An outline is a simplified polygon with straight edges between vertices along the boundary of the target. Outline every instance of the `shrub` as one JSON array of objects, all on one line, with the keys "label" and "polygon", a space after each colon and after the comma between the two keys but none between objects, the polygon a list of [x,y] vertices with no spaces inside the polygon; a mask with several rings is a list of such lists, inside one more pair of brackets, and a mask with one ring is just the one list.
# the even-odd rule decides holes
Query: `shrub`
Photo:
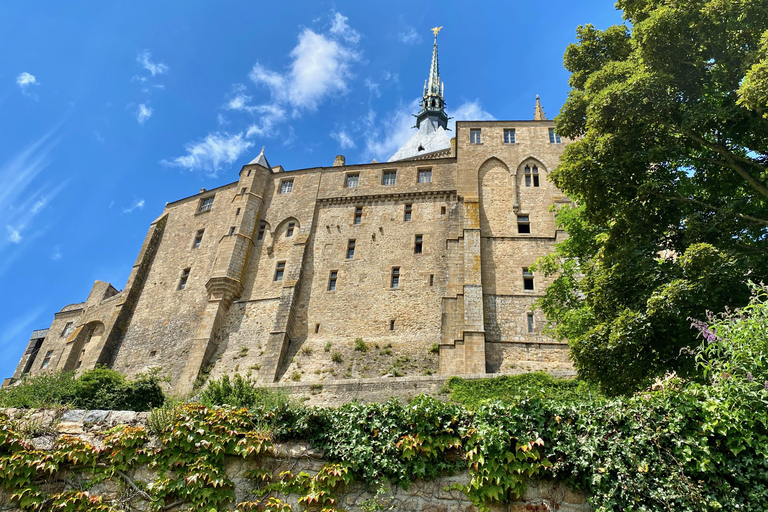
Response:
[{"label": "shrub", "polygon": [[343,357],[341,353],[339,352],[333,352],[331,356],[331,360],[335,363],[339,363],[343,362]]},{"label": "shrub", "polygon": [[324,351],[326,352],[330,352],[331,350],[332,344],[333,343],[329,341],[329,343],[328,341],[324,347]]},{"label": "shrub", "polygon": [[19,408],[41,408],[63,406],[71,403],[75,393],[75,379],[74,372],[46,372],[33,377],[26,375],[16,384],[6,388],[0,389],[0,407]]},{"label": "shrub", "polygon": [[364,353],[368,351],[368,346],[364,341],[362,338],[356,338],[354,344],[354,349],[355,351],[359,351]]},{"label": "shrub", "polygon": [[429,353],[434,354],[439,354],[439,347],[438,343],[433,343],[430,348],[429,351]]}]

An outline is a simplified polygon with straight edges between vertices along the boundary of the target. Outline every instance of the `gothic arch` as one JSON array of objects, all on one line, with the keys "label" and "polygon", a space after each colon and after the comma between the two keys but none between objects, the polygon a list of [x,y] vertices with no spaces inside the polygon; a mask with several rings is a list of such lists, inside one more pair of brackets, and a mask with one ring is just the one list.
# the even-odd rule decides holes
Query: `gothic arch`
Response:
[{"label": "gothic arch", "polygon": [[286,218],[281,221],[276,225],[274,230],[271,232],[274,239],[285,237],[287,231],[289,227],[290,223],[294,223],[294,230],[291,236],[296,236],[300,229],[300,224],[297,218],[291,216]]},{"label": "gothic arch", "polygon": [[548,170],[544,163],[536,157],[529,155],[518,166],[516,172],[516,183],[517,195],[516,202],[522,209],[527,198],[526,195],[534,189],[538,189],[535,193],[540,193],[547,194],[548,187],[546,187]]},{"label": "gothic arch", "polygon": [[516,187],[508,166],[500,158],[490,157],[480,167],[478,173],[478,191],[480,203],[480,220],[481,236],[487,237],[496,236],[512,236],[512,230],[514,213],[515,191]]}]

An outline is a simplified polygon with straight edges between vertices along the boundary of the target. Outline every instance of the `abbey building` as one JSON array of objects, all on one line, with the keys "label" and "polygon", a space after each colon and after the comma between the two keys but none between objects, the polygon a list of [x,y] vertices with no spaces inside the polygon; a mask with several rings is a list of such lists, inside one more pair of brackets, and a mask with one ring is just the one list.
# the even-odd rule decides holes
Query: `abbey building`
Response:
[{"label": "abbey building", "polygon": [[169,203],[151,225],[123,291],[98,280],[85,302],[64,306],[47,329],[35,331],[13,377],[59,369],[83,371],[103,364],[130,376],[155,368],[171,376],[173,390],[187,393],[199,378],[249,372],[261,382],[318,382],[336,379],[428,374],[457,375],[543,370],[561,374],[573,373],[566,346],[542,334],[544,319],[531,306],[549,284],[547,279],[528,270],[538,257],[549,253],[565,234],[556,227],[551,205],[570,202],[547,178],[569,141],[561,140],[537,103],[533,121],[459,121],[453,133],[448,130],[435,36],[431,66],[413,136],[388,162],[348,166],[341,155],[331,165],[289,171],[269,163],[263,151],[240,170],[237,181]]}]

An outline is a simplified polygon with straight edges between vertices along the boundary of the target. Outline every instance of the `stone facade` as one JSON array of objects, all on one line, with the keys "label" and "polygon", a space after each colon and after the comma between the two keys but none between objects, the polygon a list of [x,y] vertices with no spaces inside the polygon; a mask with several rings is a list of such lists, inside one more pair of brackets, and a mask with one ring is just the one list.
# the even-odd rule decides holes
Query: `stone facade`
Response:
[{"label": "stone facade", "polygon": [[[553,121],[458,122],[451,150],[395,162],[347,165],[339,158],[333,166],[289,171],[268,165],[265,158],[242,167],[238,181],[167,204],[161,216],[152,224],[123,292],[98,281],[85,303],[67,306],[57,313],[42,342],[33,338],[13,377],[54,369],[85,370],[103,363],[131,376],[158,367],[171,376],[174,390],[186,393],[199,376],[250,372],[264,383],[297,381],[310,382],[389,375],[516,373],[522,370],[572,371],[565,346],[542,335],[543,317],[531,307],[550,281],[540,275],[524,276],[524,271],[565,236],[556,226],[550,206],[568,201],[547,178],[568,142],[550,143],[549,134]],[[515,143],[504,143],[504,130],[515,130]],[[480,144],[469,140],[472,130],[480,130]],[[526,177],[526,167],[538,170],[537,178]],[[383,184],[387,173],[395,173],[394,184]],[[399,282],[392,286],[394,268]],[[533,290],[524,283],[530,276]]]}]

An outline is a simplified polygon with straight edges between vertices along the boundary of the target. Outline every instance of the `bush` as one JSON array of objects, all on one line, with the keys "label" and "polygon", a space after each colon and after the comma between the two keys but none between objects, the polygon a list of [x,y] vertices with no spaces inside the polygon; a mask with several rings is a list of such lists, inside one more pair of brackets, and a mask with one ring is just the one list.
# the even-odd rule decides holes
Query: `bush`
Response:
[{"label": "bush", "polygon": [[97,368],[85,372],[76,379],[73,372],[44,373],[38,376],[22,379],[20,383],[0,391],[0,407],[39,408],[59,406],[68,406],[86,409],[147,411],[163,404],[165,399],[156,374],[142,375],[131,381],[126,380],[124,376],[115,370],[104,368]]},{"label": "bush", "polygon": [[341,353],[339,352],[333,352],[331,356],[331,360],[335,363],[339,363],[343,362],[343,357]]},{"label": "bush", "polygon": [[364,353],[368,351],[368,347],[367,345],[362,338],[356,338],[354,344],[354,349],[355,351],[359,351]]}]

